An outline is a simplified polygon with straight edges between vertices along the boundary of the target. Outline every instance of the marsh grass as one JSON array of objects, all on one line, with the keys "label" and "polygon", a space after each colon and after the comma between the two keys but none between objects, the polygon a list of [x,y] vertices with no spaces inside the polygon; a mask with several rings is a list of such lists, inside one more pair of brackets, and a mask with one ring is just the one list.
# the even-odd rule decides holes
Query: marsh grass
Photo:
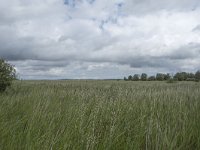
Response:
[{"label": "marsh grass", "polygon": [[150,150],[191,149],[200,149],[200,84],[193,82],[178,82],[174,84],[170,84],[163,82],[135,82],[113,81],[86,81],[16,81],[11,88],[4,93],[0,95],[0,149],[4,150],[11,149],[29,149],[27,150],[36,149],[101,149],[146,149]]}]

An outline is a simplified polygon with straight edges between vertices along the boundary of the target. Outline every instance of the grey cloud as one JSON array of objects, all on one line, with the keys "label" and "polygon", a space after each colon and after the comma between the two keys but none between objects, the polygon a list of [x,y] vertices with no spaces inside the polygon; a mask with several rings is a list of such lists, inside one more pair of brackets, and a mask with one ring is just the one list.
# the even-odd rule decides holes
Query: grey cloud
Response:
[{"label": "grey cloud", "polygon": [[28,62],[29,63],[28,68],[27,68],[27,64],[22,64],[21,67],[25,67],[25,68],[33,71],[48,71],[53,68],[61,68],[65,67],[69,65],[69,62],[65,61],[44,61],[44,60],[42,61],[38,60],[40,61],[36,60],[33,60]]},{"label": "grey cloud", "polygon": [[139,56],[125,61],[123,62],[127,64],[130,64],[131,67],[140,68],[144,67],[159,68],[169,68],[174,69],[181,68],[181,62],[193,60],[198,60],[200,57],[200,43],[189,43],[189,44],[182,46],[179,48],[172,51],[171,53],[163,55],[163,56],[142,56],[143,57]]},{"label": "grey cloud", "polygon": [[129,0],[128,3],[124,9],[125,9],[130,12],[135,12],[136,14],[145,13],[145,14],[148,13],[157,11],[161,10],[172,11],[188,11],[195,10],[199,8],[200,2],[197,0],[189,0],[191,1],[185,0],[150,0]]},{"label": "grey cloud", "polygon": [[192,30],[195,31],[200,31],[200,25],[198,25]]},{"label": "grey cloud", "polygon": [[160,67],[165,68],[172,67],[172,63],[169,60],[161,58],[151,57],[145,56],[147,57],[143,57],[135,58],[130,62],[130,66],[132,67],[139,68],[145,67],[158,68]]},{"label": "grey cloud", "polygon": [[128,65],[132,68],[152,68],[156,70],[156,69],[161,68],[170,69],[174,69],[178,67],[174,62],[175,61],[173,61],[168,58],[163,56],[163,57],[148,56],[148,55],[146,56],[138,56],[130,58],[123,60],[118,61],[118,63],[116,60],[116,63],[123,65]]},{"label": "grey cloud", "polygon": [[[182,69],[187,69],[190,64],[194,70],[199,66],[198,62],[200,58],[200,35],[195,31],[199,31],[199,22],[200,12],[198,0],[161,0],[118,0],[114,1],[102,0],[87,0],[70,1],[72,4],[76,2],[77,7],[69,7],[63,4],[63,1],[52,0],[42,1],[38,0],[32,1],[18,0],[4,1],[0,2],[0,57],[4,57],[15,65],[22,77],[27,78],[57,78],[70,77],[91,78],[96,77],[100,78],[111,77],[117,77],[114,74],[124,75],[134,70],[141,70],[150,68],[156,71],[161,69],[165,70]],[[188,66],[187,60],[192,60]]]},{"label": "grey cloud", "polygon": [[189,44],[182,46],[179,48],[174,50],[173,52],[168,55],[167,54],[167,58],[174,60],[190,59],[192,59],[199,58],[200,56],[200,43],[189,43]]},{"label": "grey cloud", "polygon": [[[105,62],[114,63],[122,65],[128,65],[133,68],[143,68],[147,67],[156,69],[161,68],[163,68],[173,70],[182,69],[180,68],[184,65],[185,61],[198,60],[200,59],[200,44],[198,43],[188,43],[190,44],[180,46],[178,49],[175,49],[168,53],[164,54],[160,56],[144,55],[139,55],[123,54],[111,57],[99,57],[87,59],[94,62],[100,62],[98,63]],[[142,51],[142,49],[138,49],[137,51]]]}]

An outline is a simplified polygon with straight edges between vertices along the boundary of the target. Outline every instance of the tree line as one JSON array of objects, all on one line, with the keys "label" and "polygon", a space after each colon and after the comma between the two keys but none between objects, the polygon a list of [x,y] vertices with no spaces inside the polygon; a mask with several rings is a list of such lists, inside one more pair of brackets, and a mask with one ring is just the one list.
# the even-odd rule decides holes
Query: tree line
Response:
[{"label": "tree line", "polygon": [[179,72],[178,72],[173,75],[172,75],[169,73],[158,73],[155,75],[149,76],[145,73],[139,74],[129,75],[128,77],[124,77],[124,80],[127,81],[165,81],[169,80],[180,81],[200,81],[200,70],[198,71],[196,71],[196,73]]}]

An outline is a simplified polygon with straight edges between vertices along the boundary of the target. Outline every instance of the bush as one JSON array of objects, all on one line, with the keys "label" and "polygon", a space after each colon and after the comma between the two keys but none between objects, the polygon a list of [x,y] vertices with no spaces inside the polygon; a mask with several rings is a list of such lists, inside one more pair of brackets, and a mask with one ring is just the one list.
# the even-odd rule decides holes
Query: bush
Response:
[{"label": "bush", "polygon": [[196,79],[194,78],[187,78],[186,81],[196,81]]},{"label": "bush", "polygon": [[16,79],[16,72],[13,66],[8,63],[3,59],[0,59],[0,92],[1,92],[5,91],[7,87],[9,87],[14,79]]}]

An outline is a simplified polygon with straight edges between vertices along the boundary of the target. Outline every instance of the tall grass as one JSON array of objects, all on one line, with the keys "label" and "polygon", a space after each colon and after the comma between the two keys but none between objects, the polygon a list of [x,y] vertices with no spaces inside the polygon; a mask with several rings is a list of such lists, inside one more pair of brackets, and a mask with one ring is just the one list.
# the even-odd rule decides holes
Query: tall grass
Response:
[{"label": "tall grass", "polygon": [[4,150],[11,149],[29,149],[27,150],[35,149],[39,150],[52,149],[123,149],[151,149],[155,150],[186,149],[200,149],[200,84],[192,82],[179,82],[172,84],[161,82],[135,82],[113,81],[21,81],[16,81],[13,86],[4,93],[0,95],[0,149]]}]

